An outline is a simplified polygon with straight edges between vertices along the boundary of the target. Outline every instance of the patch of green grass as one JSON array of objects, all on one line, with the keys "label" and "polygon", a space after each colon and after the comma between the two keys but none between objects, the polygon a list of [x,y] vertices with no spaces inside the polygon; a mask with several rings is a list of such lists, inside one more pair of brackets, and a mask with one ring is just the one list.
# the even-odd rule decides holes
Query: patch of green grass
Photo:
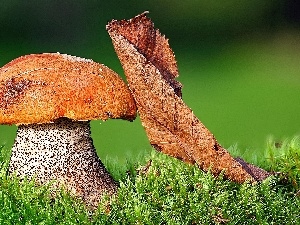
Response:
[{"label": "patch of green grass", "polygon": [[279,172],[278,175],[270,177],[262,183],[255,185],[248,183],[241,185],[224,180],[220,177],[216,179],[209,173],[204,173],[195,166],[185,164],[175,159],[154,151],[137,159],[132,159],[123,166],[117,165],[111,160],[106,160],[105,164],[114,177],[120,182],[118,197],[110,200],[105,198],[97,211],[92,214],[87,211],[80,201],[73,198],[63,191],[57,194],[56,198],[50,197],[50,188],[45,186],[37,187],[30,181],[20,181],[15,177],[10,177],[6,174],[8,159],[2,148],[0,158],[2,163],[0,173],[0,205],[1,209],[0,224],[297,224],[300,218],[300,207],[299,186],[293,184],[299,184],[299,163],[300,141],[298,137],[278,144],[270,141],[263,167]]},{"label": "patch of green grass", "polygon": [[283,187],[291,190],[291,191],[295,190],[299,190],[299,196],[300,194],[300,137],[298,136],[290,140],[286,139],[285,141],[281,142],[275,142],[270,139],[267,150],[266,149],[267,168],[271,171],[277,172],[280,179]]}]

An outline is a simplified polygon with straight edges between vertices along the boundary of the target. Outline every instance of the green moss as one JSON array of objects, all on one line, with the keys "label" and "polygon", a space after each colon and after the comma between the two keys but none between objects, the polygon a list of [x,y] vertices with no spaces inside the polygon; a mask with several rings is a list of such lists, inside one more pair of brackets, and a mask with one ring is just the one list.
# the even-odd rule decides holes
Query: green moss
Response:
[{"label": "green moss", "polygon": [[[55,198],[50,197],[50,188],[45,186],[36,187],[32,181],[25,180],[20,182],[16,177],[10,177],[6,175],[8,163],[8,157],[3,157],[3,147],[0,155],[2,163],[0,173],[0,205],[1,209],[0,224],[276,224],[296,224],[300,217],[300,200],[298,192],[299,187],[294,185],[294,180],[299,181],[299,139],[295,138],[280,145],[280,152],[286,154],[278,154],[278,143],[270,142],[264,167],[283,173],[270,177],[262,183],[254,185],[248,183],[241,185],[224,180],[220,177],[216,179],[209,173],[204,173],[195,166],[185,164],[180,161],[154,151],[137,160],[131,159],[123,166],[118,165],[111,160],[107,160],[106,165],[116,179],[120,181],[120,188],[117,198],[111,200],[104,198],[98,210],[92,214],[86,210],[81,202],[71,197],[62,190]],[[281,174],[288,178],[283,181]]]}]

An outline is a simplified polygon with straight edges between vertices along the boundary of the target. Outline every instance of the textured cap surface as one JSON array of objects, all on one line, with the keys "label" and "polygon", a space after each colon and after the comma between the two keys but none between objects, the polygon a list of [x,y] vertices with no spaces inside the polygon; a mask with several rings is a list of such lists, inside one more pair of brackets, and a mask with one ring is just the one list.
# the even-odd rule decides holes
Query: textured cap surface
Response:
[{"label": "textured cap surface", "polygon": [[134,100],[128,87],[116,73],[104,65],[94,62],[90,60],[58,53],[46,53],[42,54],[33,54],[20,57],[0,68],[0,124],[19,124],[48,123],[62,117],[66,117],[75,120],[89,120],[98,119],[105,120],[109,118],[120,118],[130,120],[134,120],[136,116],[136,108]]}]

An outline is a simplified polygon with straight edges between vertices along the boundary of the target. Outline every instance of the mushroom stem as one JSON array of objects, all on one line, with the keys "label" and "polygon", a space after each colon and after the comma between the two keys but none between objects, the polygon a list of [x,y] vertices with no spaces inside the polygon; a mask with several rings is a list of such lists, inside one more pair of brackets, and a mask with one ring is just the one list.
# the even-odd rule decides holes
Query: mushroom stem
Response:
[{"label": "mushroom stem", "polygon": [[13,145],[9,168],[10,173],[15,173],[20,177],[34,178],[38,184],[44,184],[53,180],[57,180],[59,185],[63,185],[73,194],[80,197],[88,206],[97,207],[99,201],[104,192],[111,194],[115,194],[118,186],[106,169],[97,155],[90,134],[90,121],[75,121],[65,118],[60,118],[53,123],[41,124],[20,125],[17,132],[17,136]]}]

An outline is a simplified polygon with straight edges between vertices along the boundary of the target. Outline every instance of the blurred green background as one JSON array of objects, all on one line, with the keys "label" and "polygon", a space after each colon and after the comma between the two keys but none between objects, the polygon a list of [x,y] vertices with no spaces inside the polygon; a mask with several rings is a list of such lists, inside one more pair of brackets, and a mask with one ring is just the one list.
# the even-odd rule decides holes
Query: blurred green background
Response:
[{"label": "blurred green background", "polygon": [[[105,28],[106,24],[113,19],[128,19],[146,10],[150,11],[149,17],[154,21],[155,25],[167,37],[177,59],[180,75],[179,79],[183,84],[183,99],[199,118],[214,134],[220,143],[226,148],[237,143],[239,148],[255,152],[262,152],[269,135],[273,135],[278,140],[300,134],[300,12],[299,2],[290,0],[251,0],[204,1],[197,0],[177,1],[163,0],[139,1],[135,0],[123,1],[84,1],[68,0],[62,1],[54,0],[26,1],[14,0],[8,1],[0,0],[0,66],[4,65],[15,58],[29,53],[60,52],[92,59],[105,64],[123,77],[123,72]],[[92,134],[95,145],[101,157],[117,157],[121,162],[128,154],[134,156],[141,152],[151,149],[139,119],[131,123],[118,120],[92,122]],[[16,126],[0,126],[0,144],[12,145],[16,130]]]}]

